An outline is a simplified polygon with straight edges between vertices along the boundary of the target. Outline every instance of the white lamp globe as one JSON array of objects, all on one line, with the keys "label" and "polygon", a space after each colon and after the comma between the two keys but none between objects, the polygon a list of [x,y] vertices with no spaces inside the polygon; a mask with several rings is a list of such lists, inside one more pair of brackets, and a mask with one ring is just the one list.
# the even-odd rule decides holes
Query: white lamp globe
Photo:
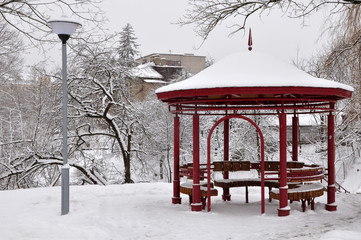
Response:
[{"label": "white lamp globe", "polygon": [[60,19],[52,19],[48,21],[48,22],[55,33],[59,35],[67,35],[69,36],[73,34],[76,30],[76,29],[81,27],[81,25],[80,23],[76,21],[63,18],[58,18]]}]

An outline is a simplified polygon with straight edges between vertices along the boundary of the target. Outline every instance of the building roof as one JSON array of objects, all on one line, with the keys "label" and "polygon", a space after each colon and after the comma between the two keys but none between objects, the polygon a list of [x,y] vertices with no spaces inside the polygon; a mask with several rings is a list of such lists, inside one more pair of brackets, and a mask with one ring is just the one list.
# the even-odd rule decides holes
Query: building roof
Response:
[{"label": "building roof", "polygon": [[132,69],[131,70],[131,74],[134,78],[135,77],[146,79],[155,79],[162,80],[163,78],[163,76],[155,70],[154,70],[153,66],[155,66],[156,65],[152,62],[147,62],[149,63],[142,64],[137,66]]},{"label": "building roof", "polygon": [[201,55],[195,55],[192,53],[186,53],[182,54],[178,53],[153,53],[146,55],[138,58],[137,60],[138,60],[150,57],[157,56],[174,56],[185,57],[183,56],[188,57],[204,57],[205,59],[205,56]]}]

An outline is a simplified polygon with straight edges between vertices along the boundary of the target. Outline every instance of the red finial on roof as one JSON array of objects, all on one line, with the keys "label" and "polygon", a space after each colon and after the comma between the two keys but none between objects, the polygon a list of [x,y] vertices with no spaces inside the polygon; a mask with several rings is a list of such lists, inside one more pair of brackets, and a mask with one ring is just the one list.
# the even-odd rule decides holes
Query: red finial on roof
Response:
[{"label": "red finial on roof", "polygon": [[248,47],[249,45],[248,50],[251,51],[252,49],[252,44],[253,44],[252,40],[251,27],[249,30],[249,34]]}]

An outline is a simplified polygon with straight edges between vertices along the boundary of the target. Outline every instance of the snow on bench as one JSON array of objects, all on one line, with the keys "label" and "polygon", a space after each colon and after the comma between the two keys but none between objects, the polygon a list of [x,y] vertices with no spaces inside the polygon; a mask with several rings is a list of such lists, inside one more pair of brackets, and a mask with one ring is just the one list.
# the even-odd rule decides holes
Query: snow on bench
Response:
[{"label": "snow on bench", "polygon": [[[257,186],[261,187],[261,179],[259,178],[243,178],[239,179],[226,179],[214,180],[214,185],[218,187],[224,188],[243,187],[247,188],[246,189],[245,193],[246,203],[248,203],[248,187],[253,186]],[[266,180],[264,181],[265,187],[269,187],[269,192],[270,192],[272,188],[278,188],[280,185],[278,181],[276,180]],[[271,198],[268,199],[271,201]]]},{"label": "snow on bench", "polygon": [[[304,212],[306,208],[305,201],[307,201],[309,205],[311,202],[311,209],[314,210],[314,198],[318,197],[323,195],[324,191],[324,187],[321,183],[315,182],[316,183],[294,185],[294,188],[289,188],[288,191],[288,199],[291,201],[297,201],[301,200],[302,202],[302,208]],[[279,200],[279,189],[274,189],[270,191],[270,198]]]},{"label": "snow on bench", "polygon": [[[323,195],[323,186],[319,183],[313,182],[324,179],[324,168],[318,165],[306,165],[302,162],[288,161],[287,164],[288,199],[291,201],[297,201],[301,200],[303,211],[305,211],[305,201],[311,204],[311,208],[314,209],[314,198]],[[277,161],[265,161],[264,164],[265,176],[264,186],[269,188],[269,202],[273,199],[279,199],[279,192],[278,188],[280,187],[279,178],[279,171],[280,163]],[[252,163],[249,161],[213,161],[213,171],[218,172],[225,172],[248,171],[252,169],[260,169],[260,163]],[[256,186],[261,187],[261,178],[241,178],[239,179],[224,179],[214,180],[214,186],[226,189],[237,187],[245,187],[246,201],[248,203],[248,187]],[[191,204],[193,191],[192,188],[192,182],[187,182],[180,185],[180,192],[189,195]],[[193,168],[192,164],[188,164],[181,167],[180,171],[180,175],[192,179]],[[207,196],[207,186],[204,182],[201,186],[201,193],[202,201],[205,205],[205,200]],[[200,178],[203,179],[207,169],[203,166],[200,170]],[[212,185],[211,192],[211,196],[218,196],[218,191]],[[305,184],[305,182],[309,182],[312,184]]]},{"label": "snow on bench", "polygon": [[[192,203],[193,187],[193,182],[191,181],[189,182],[185,182],[180,184],[180,191],[181,193],[189,195],[189,201],[190,205]],[[201,198],[202,204],[202,208],[205,209],[207,196],[207,183],[205,182],[201,182],[200,185]],[[211,196],[218,196],[218,190],[214,188],[212,183],[211,190]]]},{"label": "snow on bench", "polygon": [[[239,187],[254,186],[261,186],[261,179],[259,178],[245,178],[243,179],[225,179],[215,180],[214,182],[215,186],[225,188]],[[279,186],[279,182],[275,180],[265,180],[265,187],[274,188],[278,188]]]}]

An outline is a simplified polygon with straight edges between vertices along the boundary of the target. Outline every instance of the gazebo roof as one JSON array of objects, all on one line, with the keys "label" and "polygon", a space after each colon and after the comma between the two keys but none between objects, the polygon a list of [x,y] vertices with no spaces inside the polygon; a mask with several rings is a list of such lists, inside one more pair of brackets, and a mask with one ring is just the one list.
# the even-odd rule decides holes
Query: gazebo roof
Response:
[{"label": "gazebo roof", "polygon": [[260,105],[288,104],[316,102],[329,102],[351,97],[353,89],[351,86],[333,81],[314,77],[292,65],[276,59],[271,56],[254,51],[239,52],[223,59],[189,79],[162,87],[155,91],[159,99],[170,104],[180,104],[233,105],[237,104],[246,105]]}]

